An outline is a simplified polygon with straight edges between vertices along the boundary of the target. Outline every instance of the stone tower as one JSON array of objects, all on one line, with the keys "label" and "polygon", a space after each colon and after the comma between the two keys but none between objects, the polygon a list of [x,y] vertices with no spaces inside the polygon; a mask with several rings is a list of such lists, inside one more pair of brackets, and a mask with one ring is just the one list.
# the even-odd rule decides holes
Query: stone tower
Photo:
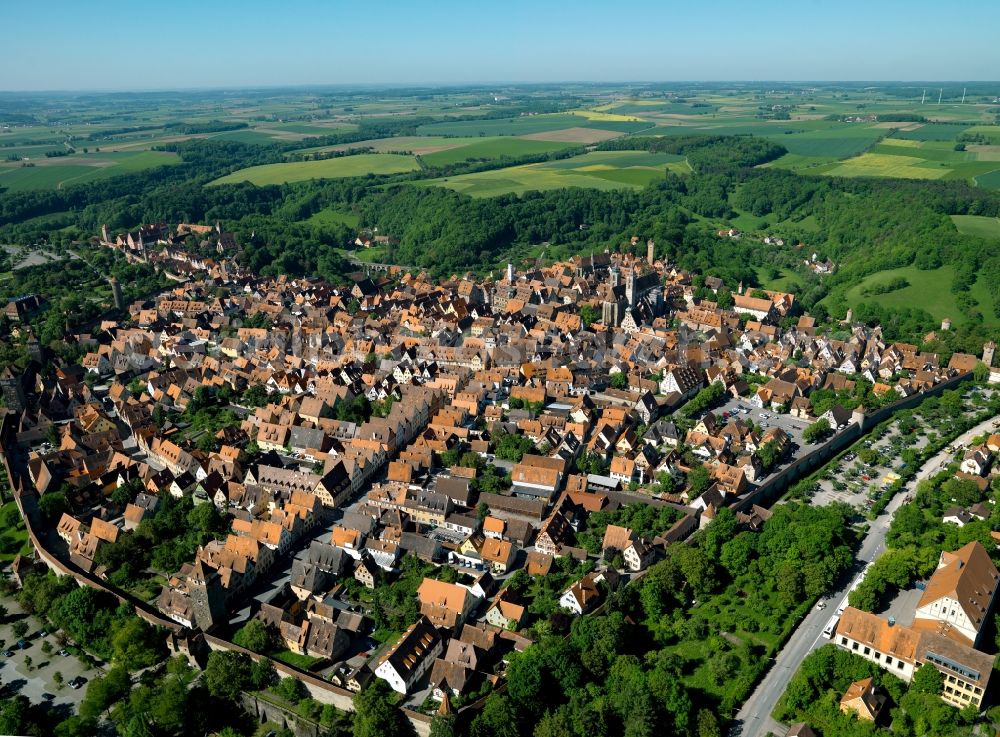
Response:
[{"label": "stone tower", "polygon": [[104,224],[101,229],[101,235],[103,243],[110,243],[110,239],[109,235],[108,226]]},{"label": "stone tower", "polygon": [[121,285],[116,277],[112,276],[109,281],[111,286],[115,308],[118,310],[123,310],[123,301]]},{"label": "stone tower", "polygon": [[996,348],[996,344],[992,341],[989,341],[984,344],[982,358],[983,363],[988,367],[992,367]]},{"label": "stone tower", "polygon": [[27,403],[24,388],[21,379],[16,375],[7,366],[0,374],[0,391],[2,391],[4,401],[8,409],[18,412],[23,411],[26,407]]},{"label": "stone tower", "polygon": [[655,243],[653,239],[648,239],[646,244],[647,248],[647,261],[648,265],[653,266],[655,259]]},{"label": "stone tower", "polygon": [[44,355],[42,347],[37,338],[33,335],[31,335],[26,342],[26,347],[29,355],[32,360],[40,364],[44,363]]},{"label": "stone tower", "polygon": [[629,270],[626,279],[625,289],[626,297],[629,307],[631,308],[635,307],[637,301],[636,278],[635,269],[633,265]]},{"label": "stone tower", "polygon": [[609,284],[612,289],[620,285],[620,273],[617,266],[613,265],[609,269]]},{"label": "stone tower", "polygon": [[199,559],[195,563],[187,581],[189,594],[192,601],[195,626],[206,632],[212,629],[215,625],[226,621],[227,610],[225,604],[225,596],[217,571],[207,566]]}]

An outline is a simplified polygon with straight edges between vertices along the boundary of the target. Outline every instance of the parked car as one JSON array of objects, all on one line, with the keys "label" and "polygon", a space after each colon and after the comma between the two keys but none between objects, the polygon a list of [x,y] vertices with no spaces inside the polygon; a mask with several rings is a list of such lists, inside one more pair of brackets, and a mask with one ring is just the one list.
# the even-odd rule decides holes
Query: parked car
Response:
[{"label": "parked car", "polygon": [[27,649],[28,645],[27,641],[23,639],[19,639],[16,644],[18,648],[18,649],[22,650]]},{"label": "parked car", "polygon": [[71,680],[68,684],[74,689],[78,689],[82,687],[88,680],[82,676],[78,676]]},{"label": "parked car", "polygon": [[58,651],[58,655],[62,656],[63,657],[67,657],[71,654],[66,649],[62,649]]},{"label": "parked car", "polygon": [[4,657],[11,657],[14,655],[14,651],[10,650],[6,650],[1,653],[0,654]]}]

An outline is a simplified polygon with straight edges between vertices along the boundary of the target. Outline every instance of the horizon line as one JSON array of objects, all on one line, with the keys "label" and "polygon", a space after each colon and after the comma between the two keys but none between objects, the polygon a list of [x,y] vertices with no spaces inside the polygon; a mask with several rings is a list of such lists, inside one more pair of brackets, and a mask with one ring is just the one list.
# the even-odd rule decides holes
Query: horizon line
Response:
[{"label": "horizon line", "polygon": [[1000,84],[1000,80],[982,79],[911,79],[775,79],[661,79],[607,80],[559,80],[537,81],[494,80],[452,82],[337,82],[281,83],[265,85],[237,84],[222,84],[202,86],[124,87],[0,89],[0,95],[29,94],[130,94],[250,91],[268,91],[322,89],[346,89],[355,90],[378,89],[410,89],[414,88],[443,89],[498,86],[529,87],[578,85],[595,86],[663,85],[667,84],[690,85],[829,85],[847,84],[852,85],[919,85]]}]

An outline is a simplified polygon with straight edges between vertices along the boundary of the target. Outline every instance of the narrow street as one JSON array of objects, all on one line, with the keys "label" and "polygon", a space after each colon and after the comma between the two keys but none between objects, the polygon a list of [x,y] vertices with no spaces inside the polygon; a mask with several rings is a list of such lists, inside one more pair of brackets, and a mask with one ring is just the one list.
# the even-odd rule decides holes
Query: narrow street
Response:
[{"label": "narrow street", "polygon": [[[884,512],[870,523],[868,531],[859,548],[855,565],[850,575],[825,597],[829,605],[823,610],[812,608],[793,633],[775,660],[767,674],[738,712],[731,734],[743,737],[765,737],[773,734],[784,735],[786,729],[771,718],[771,713],[801,663],[808,654],[829,641],[821,635],[824,627],[847,596],[851,583],[866,565],[880,556],[885,551],[885,539],[894,514],[904,502],[905,498],[915,490],[917,483],[936,474],[949,463],[954,454],[942,450],[924,464],[913,479],[895,495]],[[995,417],[983,421],[954,440],[951,445],[966,444],[975,436],[992,429]]]}]

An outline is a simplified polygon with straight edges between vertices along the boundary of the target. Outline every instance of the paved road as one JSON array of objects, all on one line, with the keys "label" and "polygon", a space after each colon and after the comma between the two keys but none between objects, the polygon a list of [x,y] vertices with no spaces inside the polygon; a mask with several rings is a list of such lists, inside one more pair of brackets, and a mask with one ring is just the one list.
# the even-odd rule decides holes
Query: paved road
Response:
[{"label": "paved road", "polygon": [[[809,653],[827,642],[821,632],[835,610],[846,598],[850,585],[867,563],[874,560],[884,552],[886,535],[893,515],[920,481],[934,475],[951,461],[953,454],[942,451],[925,463],[915,477],[893,498],[884,512],[872,522],[858,552],[857,561],[850,577],[827,595],[829,605],[823,610],[812,609],[799,625],[775,660],[769,672],[737,714],[735,728],[742,726],[742,730],[734,732],[744,737],[762,737],[773,733],[784,734],[785,729],[769,716],[802,661]],[[974,436],[991,429],[995,418],[990,418],[969,430],[954,441],[953,445],[968,443]]]}]

